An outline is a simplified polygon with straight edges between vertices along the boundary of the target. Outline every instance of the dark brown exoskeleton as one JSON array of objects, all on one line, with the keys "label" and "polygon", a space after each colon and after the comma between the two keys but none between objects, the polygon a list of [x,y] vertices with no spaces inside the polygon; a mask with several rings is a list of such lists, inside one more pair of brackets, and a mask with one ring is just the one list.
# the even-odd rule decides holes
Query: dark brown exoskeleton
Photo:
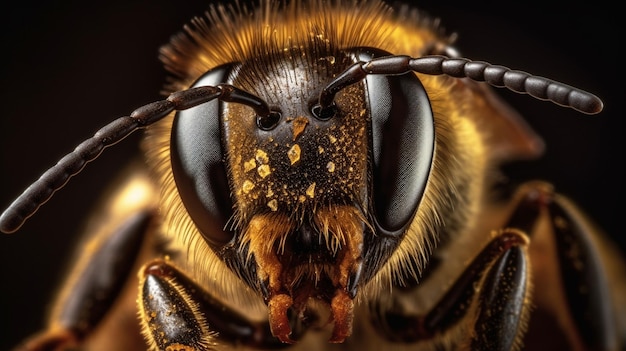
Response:
[{"label": "dark brown exoskeleton", "polygon": [[[263,3],[259,9],[234,14],[219,6],[162,50],[164,63],[177,79],[168,85],[169,98],[145,106],[105,126],[37,180],[0,216],[0,231],[12,233],[74,175],[109,146],[144,128],[147,165],[134,165],[86,232],[93,237],[70,275],[51,314],[49,327],[17,347],[22,350],[149,350],[274,349],[520,350],[524,347],[540,349],[548,337],[573,350],[620,350],[626,340],[624,264],[595,226],[570,201],[542,182],[526,183],[502,203],[489,196],[497,180],[496,170],[504,161],[539,155],[542,144],[516,113],[493,94],[488,85],[506,88],[591,114],[601,112],[602,102],[594,95],[548,79],[503,67],[457,57],[447,38],[408,10],[394,11],[378,1],[326,2],[311,0],[282,5]],[[224,35],[210,35],[215,27]]]}]

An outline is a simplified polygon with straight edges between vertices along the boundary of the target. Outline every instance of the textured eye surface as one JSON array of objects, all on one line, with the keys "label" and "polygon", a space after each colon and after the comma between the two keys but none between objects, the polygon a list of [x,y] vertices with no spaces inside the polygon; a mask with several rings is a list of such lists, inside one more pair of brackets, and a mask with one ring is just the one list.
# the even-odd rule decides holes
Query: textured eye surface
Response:
[{"label": "textured eye surface", "polygon": [[[172,129],[171,140],[171,152],[172,170],[177,187],[185,207],[190,216],[206,240],[213,245],[220,246],[230,241],[232,235],[224,230],[227,221],[230,217],[232,212],[226,170],[222,161],[223,156],[222,151],[220,126],[222,110],[220,101],[215,100],[190,109],[177,113]],[[196,81],[193,86],[217,85],[226,81],[234,66],[229,64],[215,68]]]},{"label": "textured eye surface", "polygon": [[[428,179],[433,158],[435,137],[433,114],[428,96],[422,84],[413,73],[396,76],[370,75],[366,78],[366,87],[372,119],[373,194],[376,225],[381,233],[393,236],[402,234],[414,215],[421,199]],[[356,54],[359,61],[368,61],[373,58],[390,55],[381,50],[369,48],[358,48]]]}]

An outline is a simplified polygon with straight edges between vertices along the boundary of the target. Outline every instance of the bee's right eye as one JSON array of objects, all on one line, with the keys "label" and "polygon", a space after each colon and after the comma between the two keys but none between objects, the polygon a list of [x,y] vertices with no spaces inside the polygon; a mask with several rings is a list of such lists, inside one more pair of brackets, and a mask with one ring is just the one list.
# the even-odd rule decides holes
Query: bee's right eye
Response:
[{"label": "bee's right eye", "polygon": [[[177,113],[172,127],[171,138],[171,158],[172,170],[178,191],[185,207],[191,218],[206,240],[214,247],[221,247],[232,239],[233,234],[225,229],[226,224],[232,213],[232,208],[228,181],[226,169],[223,163],[223,150],[221,132],[221,128],[223,109],[223,103],[218,100],[214,100]],[[227,64],[218,67],[206,73],[195,82],[193,86],[215,86],[222,83],[226,83],[236,64]]]}]

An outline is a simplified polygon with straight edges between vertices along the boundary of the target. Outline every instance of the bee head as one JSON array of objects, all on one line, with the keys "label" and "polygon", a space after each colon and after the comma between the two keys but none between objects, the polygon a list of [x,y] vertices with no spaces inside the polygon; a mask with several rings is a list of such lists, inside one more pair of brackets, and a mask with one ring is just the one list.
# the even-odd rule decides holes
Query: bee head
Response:
[{"label": "bee head", "polygon": [[237,63],[220,66],[201,77],[193,86],[231,84],[262,98],[271,109],[271,116],[260,116],[251,108],[242,104],[226,104],[215,101],[178,113],[173,124],[171,144],[172,168],[177,187],[188,212],[205,239],[219,256],[245,281],[271,302],[276,296],[289,296],[294,306],[302,308],[311,297],[330,303],[337,295],[345,294],[351,302],[361,285],[373,277],[394,251],[415,213],[428,178],[434,150],[434,131],[432,111],[424,89],[415,75],[371,77],[342,88],[334,95],[332,104],[322,108],[319,104],[320,95],[328,83],[356,62],[389,54],[370,48],[355,48],[343,51],[327,51],[317,50],[293,51],[244,64]]}]

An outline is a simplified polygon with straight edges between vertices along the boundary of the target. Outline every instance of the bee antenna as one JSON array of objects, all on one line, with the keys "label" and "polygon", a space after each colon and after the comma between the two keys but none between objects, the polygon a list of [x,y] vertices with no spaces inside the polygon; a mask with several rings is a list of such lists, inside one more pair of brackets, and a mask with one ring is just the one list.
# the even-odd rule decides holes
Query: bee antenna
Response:
[{"label": "bee antenna", "polygon": [[322,109],[330,107],[337,92],[350,85],[360,81],[370,74],[401,75],[410,72],[414,72],[431,75],[446,75],[459,78],[467,78],[477,81],[483,81],[495,87],[505,87],[515,92],[527,94],[541,100],[547,100],[559,105],[572,108],[586,114],[598,114],[603,108],[603,102],[595,95],[568,85],[521,71],[480,61],[473,61],[463,58],[450,58],[443,56],[427,56],[416,58],[397,56],[387,56],[373,59],[367,62],[357,62],[347,69],[324,88],[320,94],[319,103]]},{"label": "bee antenna", "polygon": [[36,212],[38,208],[49,200],[55,192],[63,187],[71,177],[77,174],[84,168],[86,164],[96,159],[104,149],[119,142],[137,130],[142,129],[160,120],[172,112],[183,110],[217,99],[222,101],[245,104],[253,108],[258,116],[266,117],[270,116],[271,112],[266,102],[258,97],[227,84],[220,84],[216,86],[202,86],[172,93],[167,99],[154,102],[143,106],[135,110],[128,116],[120,117],[97,131],[94,136],[78,145],[73,151],[65,156],[24,191],[0,216],[0,231],[6,233],[12,233],[18,230],[28,218]]}]

